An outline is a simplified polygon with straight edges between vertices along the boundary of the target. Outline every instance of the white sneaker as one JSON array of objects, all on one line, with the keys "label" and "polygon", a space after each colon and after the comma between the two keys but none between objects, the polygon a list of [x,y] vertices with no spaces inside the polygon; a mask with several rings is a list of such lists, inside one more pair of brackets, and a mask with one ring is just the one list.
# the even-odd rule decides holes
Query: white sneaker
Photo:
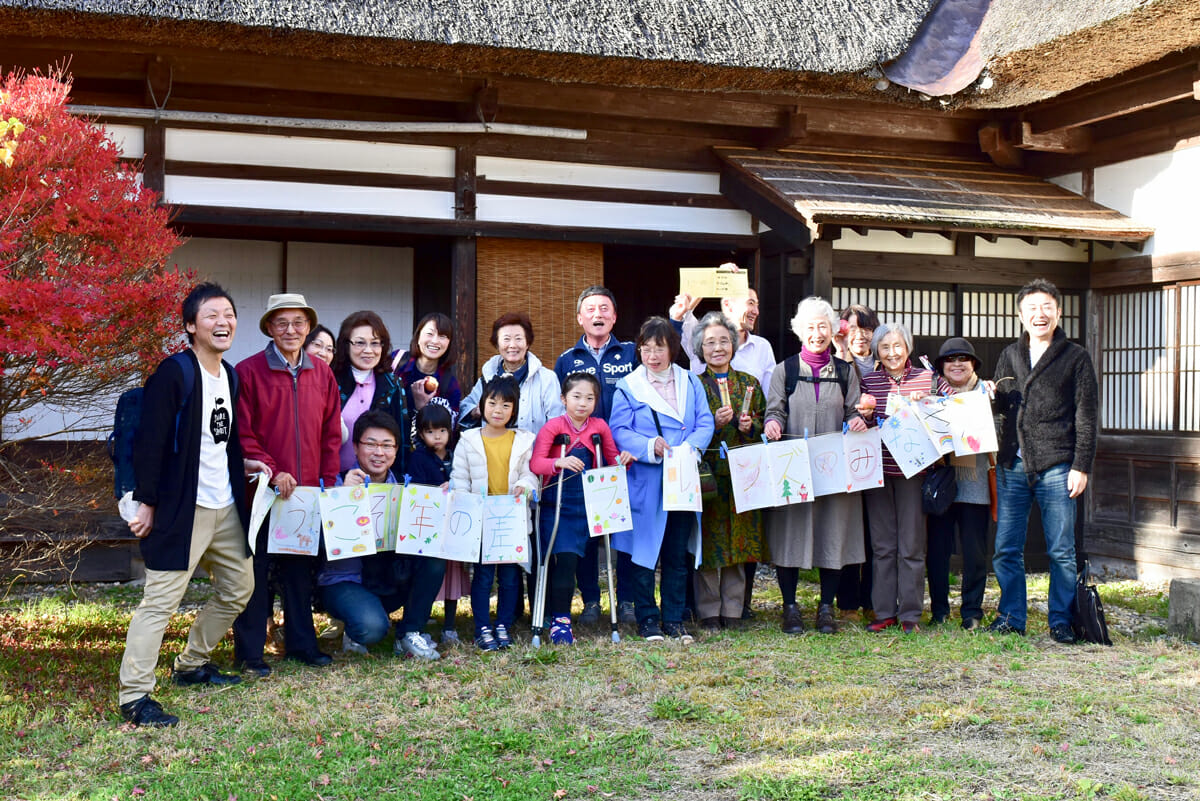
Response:
[{"label": "white sneaker", "polygon": [[368,654],[368,648],[352,639],[346,634],[342,634],[342,648],[343,652],[364,655]]},{"label": "white sneaker", "polygon": [[413,632],[404,635],[396,641],[393,652],[397,655],[409,656],[418,659],[431,660],[436,660],[440,658],[440,654],[421,634]]}]

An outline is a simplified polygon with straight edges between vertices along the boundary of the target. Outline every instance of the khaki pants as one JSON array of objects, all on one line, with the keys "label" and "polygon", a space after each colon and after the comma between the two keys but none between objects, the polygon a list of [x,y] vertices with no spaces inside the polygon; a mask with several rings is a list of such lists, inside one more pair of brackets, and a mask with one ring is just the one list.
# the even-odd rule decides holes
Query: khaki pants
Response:
[{"label": "khaki pants", "polygon": [[720,568],[702,569],[695,571],[695,580],[696,614],[701,619],[716,617],[724,617],[730,619],[740,619],[743,611],[746,584],[744,563]]},{"label": "khaki pants", "polygon": [[196,506],[188,566],[186,570],[172,571],[147,570],[143,598],[131,620],[119,678],[119,703],[124,704],[151,693],[155,687],[155,671],[165,629],[172,615],[177,611],[197,566],[203,567],[210,576],[214,594],[198,615],[190,630],[187,647],[174,661],[174,670],[191,670],[206,664],[212,651],[249,599],[254,585],[252,560],[245,555],[246,535],[234,504],[219,510]]}]

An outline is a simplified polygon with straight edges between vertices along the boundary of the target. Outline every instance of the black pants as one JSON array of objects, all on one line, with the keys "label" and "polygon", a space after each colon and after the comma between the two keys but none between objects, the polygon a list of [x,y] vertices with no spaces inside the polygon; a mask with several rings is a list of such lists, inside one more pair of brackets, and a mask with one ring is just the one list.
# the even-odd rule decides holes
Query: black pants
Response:
[{"label": "black pants", "polygon": [[547,610],[547,617],[570,616],[576,581],[576,571],[581,558],[576,554],[569,551],[551,555],[549,564]]},{"label": "black pants", "polygon": [[987,576],[987,556],[986,545],[990,510],[988,504],[953,503],[945,515],[927,517],[927,573],[931,603],[931,613],[934,618],[946,618],[950,615],[949,594],[949,562],[954,549],[956,528],[962,545],[963,570],[961,615],[963,620],[974,618],[981,621],[983,614],[982,606]]},{"label": "black pants", "polygon": [[267,621],[272,613],[269,576],[273,566],[278,581],[285,621],[285,649],[288,654],[314,654],[319,651],[313,619],[312,602],[314,589],[313,572],[317,561],[316,557],[267,554],[267,526],[265,522],[258,534],[254,559],[255,586],[249,602],[233,623],[235,654],[235,661],[261,661],[265,650]]},{"label": "black pants", "polygon": [[873,556],[869,526],[864,499],[863,518],[863,531],[866,559],[864,563],[855,565],[847,565],[842,568],[836,598],[838,608],[844,611],[852,611],[860,609],[868,611],[873,609],[872,595],[873,585]]}]

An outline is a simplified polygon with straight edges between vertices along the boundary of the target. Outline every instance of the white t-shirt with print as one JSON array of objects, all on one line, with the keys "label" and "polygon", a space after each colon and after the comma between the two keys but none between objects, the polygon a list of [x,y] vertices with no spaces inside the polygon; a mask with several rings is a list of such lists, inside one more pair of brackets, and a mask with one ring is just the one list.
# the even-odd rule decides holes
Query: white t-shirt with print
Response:
[{"label": "white t-shirt with print", "polygon": [[227,458],[227,444],[231,434],[234,409],[230,394],[227,372],[222,364],[218,377],[201,368],[203,399],[201,426],[199,474],[196,504],[211,509],[222,509],[234,502]]}]

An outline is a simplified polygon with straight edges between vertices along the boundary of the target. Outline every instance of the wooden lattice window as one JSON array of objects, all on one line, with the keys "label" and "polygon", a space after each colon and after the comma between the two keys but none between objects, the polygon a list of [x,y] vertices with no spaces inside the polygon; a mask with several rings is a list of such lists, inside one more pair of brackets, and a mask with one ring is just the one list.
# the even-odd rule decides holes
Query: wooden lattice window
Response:
[{"label": "wooden lattice window", "polygon": [[1106,294],[1102,298],[1100,347],[1101,427],[1107,430],[1165,432],[1200,432],[1200,285],[1182,284],[1148,289],[1119,291]]},{"label": "wooden lattice window", "polygon": [[905,324],[914,335],[920,337],[949,337],[955,335],[955,293],[952,289],[875,286],[834,286],[832,304],[836,310],[840,310],[852,304],[865,305],[874,310],[883,322]]}]

